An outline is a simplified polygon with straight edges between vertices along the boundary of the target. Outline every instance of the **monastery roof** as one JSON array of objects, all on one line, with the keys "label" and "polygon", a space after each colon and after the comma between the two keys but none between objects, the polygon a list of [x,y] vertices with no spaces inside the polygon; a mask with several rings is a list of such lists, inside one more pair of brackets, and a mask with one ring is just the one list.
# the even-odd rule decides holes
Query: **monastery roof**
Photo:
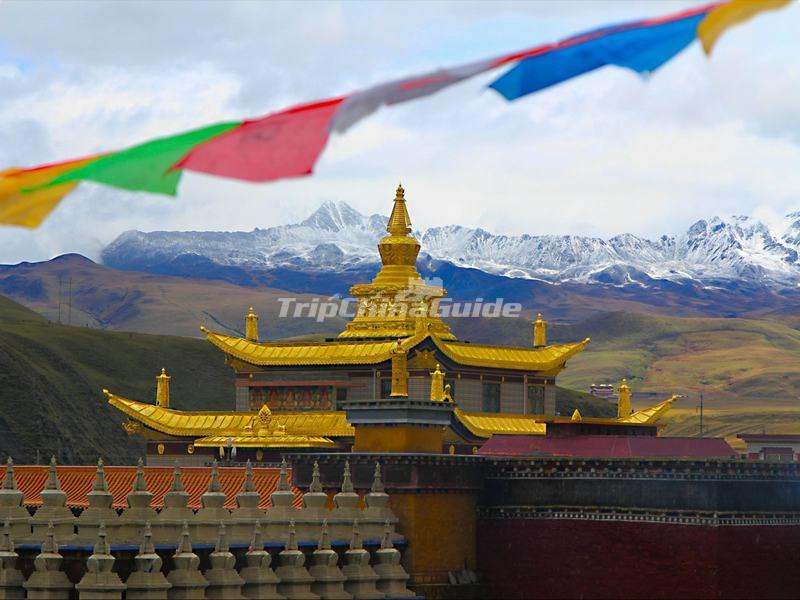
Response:
[{"label": "monastery roof", "polygon": [[[108,402],[136,421],[153,430],[177,437],[194,437],[196,446],[218,447],[227,445],[228,437],[236,447],[283,448],[316,447],[335,447],[335,442],[328,438],[344,437],[353,438],[356,430],[347,422],[345,411],[266,412],[266,423],[258,422],[261,413],[235,411],[227,412],[190,412],[164,408],[157,405],[130,400],[106,391]],[[472,435],[481,438],[488,438],[495,434],[530,435],[546,435],[548,420],[572,421],[573,419],[506,413],[465,412],[456,407],[454,411],[454,425],[461,425]],[[654,425],[672,405],[673,398],[656,406],[636,412],[624,418],[582,418],[582,422],[613,425]]]},{"label": "monastery roof", "polygon": [[[250,438],[257,437],[262,439],[258,447],[302,447],[292,437],[306,436],[313,439],[307,439],[305,446],[328,446],[327,437],[354,437],[354,429],[346,422],[346,413],[342,411],[273,412],[270,416],[270,420],[273,425],[274,436],[258,435],[260,430],[253,427],[253,423],[258,414],[253,412],[207,412],[181,411],[128,399],[106,391],[108,402],[126,414],[150,428],[174,436],[202,436],[227,437],[234,436]],[[207,438],[205,445],[217,445]],[[283,429],[284,435],[278,432]],[[291,446],[283,446],[289,442]]]},{"label": "monastery roof", "polygon": [[375,340],[361,341],[337,340],[328,342],[276,343],[260,343],[241,338],[213,332],[203,328],[209,341],[227,354],[251,364],[260,366],[325,365],[368,365],[381,363],[390,360],[392,349],[398,341],[405,350],[410,350],[429,337],[441,352],[456,363],[471,366],[533,371],[549,371],[559,368],[569,359],[583,350],[589,339],[577,343],[549,345],[540,348],[526,347],[511,347],[477,344],[445,340],[429,332],[418,334],[399,340]]},{"label": "monastery roof", "polygon": [[[96,466],[57,466],[57,473],[62,490],[67,494],[67,506],[71,508],[84,508],[88,506],[87,495],[92,489],[96,471]],[[18,488],[23,493],[25,506],[40,506],[42,502],[40,494],[46,483],[48,472],[48,466],[14,465],[14,471]],[[113,508],[126,508],[126,496],[132,489],[136,473],[136,466],[111,466],[105,465],[104,470],[109,490],[113,497]],[[185,490],[189,495],[189,508],[196,509],[201,507],[200,498],[208,489],[211,475],[211,467],[181,467],[181,477]],[[164,495],[170,491],[173,479],[173,467],[145,467],[145,479],[148,491],[153,493],[152,507],[162,508]],[[253,467],[253,481],[256,489],[261,495],[259,507],[265,510],[270,504],[269,495],[277,489],[280,469]],[[221,487],[226,496],[225,508],[236,508],[235,495],[241,490],[244,480],[244,467],[224,467],[219,469]],[[295,496],[294,505],[297,509],[302,506],[302,499],[298,489],[291,487]],[[6,475],[0,472],[0,482]]]}]

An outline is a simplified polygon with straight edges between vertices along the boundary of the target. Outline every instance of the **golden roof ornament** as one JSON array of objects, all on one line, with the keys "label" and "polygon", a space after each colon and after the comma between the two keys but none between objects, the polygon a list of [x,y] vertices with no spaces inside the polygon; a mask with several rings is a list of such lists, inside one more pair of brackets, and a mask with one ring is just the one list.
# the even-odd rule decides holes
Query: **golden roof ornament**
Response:
[{"label": "golden roof ornament", "polygon": [[623,418],[628,417],[631,413],[631,391],[626,379],[623,379],[618,390],[618,418]]},{"label": "golden roof ornament", "polygon": [[254,308],[250,306],[248,314],[245,317],[245,336],[248,341],[258,342],[259,337],[258,324],[259,316],[254,313]]},{"label": "golden roof ornament", "polygon": [[391,390],[390,397],[408,397],[408,383],[407,352],[398,340],[395,344],[391,352]]},{"label": "golden roof ornament", "polygon": [[170,390],[169,386],[171,377],[166,374],[165,368],[162,367],[160,375],[156,376],[157,385],[156,400],[156,405],[165,408],[169,408],[170,402]]},{"label": "golden roof ornament", "polygon": [[430,400],[433,401],[444,401],[445,399],[444,379],[445,373],[440,368],[440,364],[437,363],[434,371],[430,373],[431,377]]},{"label": "golden roof ornament", "polygon": [[573,421],[582,421],[582,416],[578,409],[576,408],[573,413],[571,417],[572,422]]},{"label": "golden roof ornament", "polygon": [[397,185],[393,208],[386,228],[387,232],[394,236],[405,236],[412,232],[411,221],[406,205],[404,194],[404,189],[401,183]]},{"label": "golden roof ornament", "polygon": [[534,336],[533,347],[542,347],[547,345],[547,338],[546,333],[547,321],[542,320],[542,313],[538,312],[537,319],[533,322],[534,328]]}]

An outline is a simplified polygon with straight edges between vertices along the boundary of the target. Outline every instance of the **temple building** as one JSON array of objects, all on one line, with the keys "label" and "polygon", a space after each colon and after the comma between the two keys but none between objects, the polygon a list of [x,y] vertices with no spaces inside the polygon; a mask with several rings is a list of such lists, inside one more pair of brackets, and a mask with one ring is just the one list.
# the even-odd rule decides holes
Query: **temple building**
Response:
[{"label": "temple building", "polygon": [[[351,449],[355,432],[343,408],[353,403],[376,400],[434,401],[452,403],[447,430],[442,441],[442,452],[475,452],[492,434],[545,435],[548,421],[556,418],[556,378],[570,359],[582,351],[590,339],[564,344],[547,344],[547,324],[540,314],[533,324],[531,346],[522,347],[476,344],[457,339],[440,315],[440,301],[448,295],[444,288],[424,281],[415,267],[421,244],[413,237],[403,187],[398,186],[387,228],[388,235],[377,244],[383,266],[370,283],[354,285],[349,291],[358,303],[356,315],[336,337],[319,342],[259,342],[258,317],[251,308],[245,319],[245,337],[236,337],[201,328],[210,343],[222,351],[234,372],[235,402],[233,410],[217,412],[185,412],[169,407],[169,377],[164,370],[158,377],[156,404],[123,398],[105,390],[110,403],[127,415],[126,431],[146,437],[150,464],[174,461],[176,457],[189,464],[207,462],[211,455],[234,452],[241,457],[265,460],[287,449]],[[632,414],[629,403],[616,419],[594,419],[599,426],[652,425],[672,403],[670,399],[649,410]]]}]

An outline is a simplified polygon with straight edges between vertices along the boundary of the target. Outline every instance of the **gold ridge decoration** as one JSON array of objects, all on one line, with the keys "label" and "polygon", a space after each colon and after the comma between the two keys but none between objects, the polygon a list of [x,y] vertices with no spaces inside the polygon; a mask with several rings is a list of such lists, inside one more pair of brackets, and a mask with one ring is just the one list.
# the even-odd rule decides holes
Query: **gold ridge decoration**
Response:
[{"label": "gold ridge decoration", "polygon": [[125,431],[128,435],[137,435],[142,433],[143,426],[141,422],[133,419],[128,418],[130,419],[122,424],[122,426]]}]

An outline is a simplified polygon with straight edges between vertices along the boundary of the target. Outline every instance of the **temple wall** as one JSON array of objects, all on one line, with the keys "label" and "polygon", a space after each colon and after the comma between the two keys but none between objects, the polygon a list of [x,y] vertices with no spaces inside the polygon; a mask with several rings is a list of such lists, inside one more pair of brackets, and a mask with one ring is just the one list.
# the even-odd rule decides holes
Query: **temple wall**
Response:
[{"label": "temple wall", "polygon": [[237,386],[235,389],[235,411],[250,411],[250,388]]},{"label": "temple wall", "polygon": [[797,557],[800,553],[800,525],[737,526],[684,525],[665,523],[573,520],[569,519],[511,519],[481,519],[478,524],[478,561],[482,576],[486,578],[491,597],[516,598],[795,598],[800,585],[800,572],[797,568]]},{"label": "temple wall", "polygon": [[493,598],[697,598],[773,598],[796,597],[800,579],[795,560],[800,553],[800,464],[769,464],[737,460],[641,459],[572,459],[550,458],[487,462],[479,507],[477,531],[478,565]]}]

